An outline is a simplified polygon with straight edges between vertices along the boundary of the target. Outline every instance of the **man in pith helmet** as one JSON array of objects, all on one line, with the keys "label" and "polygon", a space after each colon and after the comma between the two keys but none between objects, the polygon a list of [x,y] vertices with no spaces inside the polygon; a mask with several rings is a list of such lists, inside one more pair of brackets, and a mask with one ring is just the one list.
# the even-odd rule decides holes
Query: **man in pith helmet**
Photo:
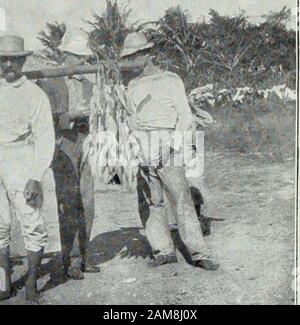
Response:
[{"label": "man in pith helmet", "polygon": [[[58,146],[52,166],[55,176],[60,218],[64,271],[69,278],[76,280],[84,279],[84,272],[97,273],[100,269],[88,261],[88,248],[95,211],[94,206],[94,192],[93,179],[88,161],[83,161],[82,145],[89,132],[89,121],[90,105],[94,84],[83,75],[73,75],[64,79],[50,80],[38,82],[52,100],[52,108],[54,116],[56,135]],[[80,29],[67,29],[60,47],[63,57],[64,65],[70,67],[85,64],[94,55],[88,45],[88,34]]]},{"label": "man in pith helmet", "polygon": [[[157,266],[164,264],[178,262],[170,232],[164,204],[164,200],[168,199],[176,216],[179,232],[189,254],[188,258],[193,266],[202,268],[206,270],[216,270],[219,266],[211,260],[211,251],[205,242],[192,200],[191,195],[183,166],[172,165],[172,161],[181,155],[184,149],[180,138],[184,137],[184,133],[191,130],[193,121],[191,110],[189,106],[182,80],[174,73],[163,71],[152,63],[149,50],[154,44],[148,42],[143,34],[135,32],[128,35],[124,42],[124,47],[121,53],[122,58],[129,61],[144,60],[146,64],[141,74],[130,82],[128,86],[128,100],[132,111],[135,128],[138,133],[141,151],[141,160],[140,177],[147,186],[147,199],[149,207],[149,214],[142,219],[146,234],[152,248],[154,260],[151,264]],[[149,139],[160,139],[160,144],[149,142]],[[167,141],[164,135],[168,134]],[[166,198],[162,197],[165,191]]]}]

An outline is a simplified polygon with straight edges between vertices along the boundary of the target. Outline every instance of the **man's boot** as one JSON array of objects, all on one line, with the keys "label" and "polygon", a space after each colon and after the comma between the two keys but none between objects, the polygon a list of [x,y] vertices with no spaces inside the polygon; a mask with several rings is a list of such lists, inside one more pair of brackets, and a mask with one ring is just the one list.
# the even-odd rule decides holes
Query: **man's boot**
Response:
[{"label": "man's boot", "polygon": [[27,251],[28,261],[28,276],[26,282],[26,301],[29,303],[37,304],[41,304],[42,300],[40,294],[38,293],[37,286],[38,275],[40,270],[42,257],[43,255],[43,248],[41,251],[35,252],[31,251]]},{"label": "man's boot", "polygon": [[86,257],[85,256],[82,260],[81,267],[81,271],[87,273],[98,273],[100,272],[100,268],[98,266],[94,265],[89,262],[87,262],[88,258]]},{"label": "man's boot", "polygon": [[193,261],[192,264],[194,267],[198,267],[202,268],[207,271],[215,271],[219,269],[220,265],[211,261],[211,260],[206,259],[202,259],[202,260]]},{"label": "man's boot", "polygon": [[82,280],[84,279],[84,275],[82,270],[81,269],[82,257],[80,256],[76,257],[72,257],[71,260],[71,264],[68,269],[67,272],[68,279],[69,278],[75,280]]},{"label": "man's boot", "polygon": [[9,246],[5,248],[0,250],[0,301],[2,301],[10,298],[15,295],[15,291],[14,290],[13,291],[11,286],[10,269],[9,259],[10,255],[10,251]]},{"label": "man's boot", "polygon": [[155,258],[148,263],[148,266],[152,267],[156,267],[161,266],[167,264],[173,264],[178,262],[176,254],[170,254],[168,255],[161,255],[155,256]]}]

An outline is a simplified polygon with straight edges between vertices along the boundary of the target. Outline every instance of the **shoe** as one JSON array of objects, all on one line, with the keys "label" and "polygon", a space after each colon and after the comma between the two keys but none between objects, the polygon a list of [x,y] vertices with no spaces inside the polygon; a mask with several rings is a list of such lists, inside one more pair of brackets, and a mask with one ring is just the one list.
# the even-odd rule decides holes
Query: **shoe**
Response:
[{"label": "shoe", "polygon": [[6,291],[0,291],[0,302],[6,300],[10,299],[11,298],[16,296],[17,295],[17,291],[14,289],[13,288],[10,292]]},{"label": "shoe", "polygon": [[177,263],[177,259],[176,255],[172,254],[169,255],[159,255],[154,258],[156,259],[154,259],[149,262],[149,266],[154,267],[163,266],[161,265]]},{"label": "shoe", "polygon": [[218,270],[220,265],[213,262],[209,260],[205,259],[201,260],[199,260],[192,262],[192,264],[194,267],[198,267],[202,268],[207,271],[214,271]]},{"label": "shoe", "polygon": [[26,305],[43,305],[45,302],[43,295],[37,292],[31,293],[26,292]]},{"label": "shoe", "polygon": [[82,280],[84,279],[84,275],[82,271],[79,267],[71,267],[67,272],[68,279],[69,278],[75,280]]},{"label": "shoe", "polygon": [[100,273],[100,268],[96,266],[92,265],[82,265],[81,270],[82,272],[87,273]]}]

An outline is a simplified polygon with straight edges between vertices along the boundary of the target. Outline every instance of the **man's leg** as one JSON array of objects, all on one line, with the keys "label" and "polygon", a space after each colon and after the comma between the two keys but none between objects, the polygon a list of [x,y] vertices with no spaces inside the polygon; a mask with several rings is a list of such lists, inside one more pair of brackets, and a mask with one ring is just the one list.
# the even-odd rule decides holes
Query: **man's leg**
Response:
[{"label": "man's leg", "polygon": [[173,167],[165,167],[159,170],[158,174],[162,182],[172,206],[175,210],[179,231],[181,238],[189,252],[193,265],[202,267],[208,270],[214,270],[219,266],[209,261],[211,251],[208,247],[203,237],[201,226],[198,220],[191,196],[189,186],[185,176],[184,168],[172,166]]},{"label": "man's leg", "polygon": [[[80,279],[84,278],[83,271],[85,271],[85,264],[87,249],[88,240],[86,239],[89,237],[90,229],[92,225],[92,222],[87,225],[86,221],[85,210],[85,205],[84,207],[82,192],[84,193],[84,198],[89,197],[93,198],[90,193],[92,191],[93,193],[93,183],[85,185],[87,182],[92,181],[92,177],[87,174],[87,181],[82,181],[81,173],[84,172],[81,167],[82,152],[82,148],[83,142],[86,137],[84,133],[76,131],[76,141],[71,143],[72,149],[70,151],[70,144],[66,147],[67,142],[65,140],[65,147],[62,149],[67,153],[71,160],[75,171],[77,176],[77,186],[76,195],[72,195],[76,198],[77,214],[77,232],[78,236],[76,236],[71,254],[71,265],[68,273],[70,277],[75,279],[78,275]],[[93,212],[93,201],[89,200],[86,200],[87,204],[85,204],[88,212],[90,208]],[[82,191],[82,188],[91,188],[91,191]],[[93,217],[93,213],[89,214]],[[84,185],[80,184],[84,182]],[[86,195],[85,192],[89,192]],[[89,203],[92,206],[88,206]],[[83,176],[85,179],[86,175]],[[96,270],[98,273],[99,269]]]},{"label": "man's leg", "polygon": [[14,293],[11,286],[10,269],[9,259],[10,257],[10,251],[9,247],[4,248],[0,249],[0,301],[5,300],[11,298],[14,294]]},{"label": "man's leg", "polygon": [[3,186],[0,179],[0,301],[5,299],[9,299],[13,294],[11,286],[10,269],[9,261],[10,253],[9,247],[10,243],[10,209],[6,191]]},{"label": "man's leg", "polygon": [[68,277],[75,280],[80,280],[84,279],[84,275],[82,269],[81,271],[81,266],[84,259],[86,247],[86,243],[81,240],[81,236],[80,234],[82,227],[85,229],[85,222],[83,216],[83,210],[81,200],[81,196],[79,186],[71,191],[74,201],[72,205],[64,212],[68,214],[69,223],[67,224],[71,225],[72,223],[70,242],[71,246],[69,248],[67,255],[69,257],[70,263],[67,273]]},{"label": "man's leg", "polygon": [[14,191],[9,197],[12,204],[16,211],[16,213],[21,225],[22,234],[24,238],[25,246],[27,250],[28,262],[28,275],[26,283],[26,300],[30,303],[41,303],[41,299],[37,289],[37,281],[44,249],[47,243],[47,232],[44,217],[40,209],[34,209],[27,205],[22,192],[18,192]]},{"label": "man's leg", "polygon": [[197,214],[204,236],[206,236],[210,235],[210,225],[209,220],[210,219],[205,216],[205,204],[203,188],[202,179],[192,178],[187,178],[190,188],[193,203]]},{"label": "man's leg", "polygon": [[76,136],[74,142],[64,137],[61,149],[58,151],[52,164],[56,183],[56,189],[60,221],[60,227],[62,246],[62,256],[64,268],[64,274],[70,278],[76,280],[81,280],[85,278],[80,268],[82,259],[80,255],[79,242],[76,236],[78,234],[79,228],[81,208],[80,199],[78,165],[78,145]]},{"label": "man's leg", "polygon": [[71,262],[71,252],[73,248],[76,235],[78,232],[77,216],[78,212],[77,207],[71,206],[67,206],[65,201],[65,204],[60,207],[64,210],[59,212],[60,220],[60,228],[62,247],[62,253],[63,269],[64,275],[76,280],[80,280],[84,278],[84,277],[80,269],[80,264],[79,262],[77,269],[74,265],[74,260],[76,257],[72,257],[73,263],[73,267],[70,272]]},{"label": "man's leg", "polygon": [[163,264],[176,261],[176,256],[167,218],[163,198],[163,192],[161,183],[156,173],[152,168],[142,167],[140,179],[144,183],[146,187],[144,190],[149,208],[149,213],[141,215],[143,225],[144,225],[146,235],[152,249],[153,254],[158,263],[159,264]]},{"label": "man's leg", "polygon": [[42,249],[41,249],[37,251],[27,250],[28,266],[28,274],[26,282],[26,300],[31,303],[38,303],[38,305],[41,301],[40,295],[37,288],[37,282],[41,266],[41,262],[43,257],[44,251],[43,247]]},{"label": "man's leg", "polygon": [[79,233],[79,242],[83,245],[82,250],[83,256],[82,271],[89,273],[96,273],[100,272],[99,267],[92,265],[90,260],[89,253],[89,245],[93,223],[95,215],[94,187],[94,182],[90,167],[87,161],[82,164],[80,176],[80,190],[83,209],[84,223],[80,228]]}]

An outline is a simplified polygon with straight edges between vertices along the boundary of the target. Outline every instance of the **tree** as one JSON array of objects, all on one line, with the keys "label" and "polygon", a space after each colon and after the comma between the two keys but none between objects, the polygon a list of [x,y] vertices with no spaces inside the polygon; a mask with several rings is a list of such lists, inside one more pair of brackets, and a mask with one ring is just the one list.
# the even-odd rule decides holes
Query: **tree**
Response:
[{"label": "tree", "polygon": [[[100,14],[93,13],[93,21],[84,21],[92,28],[89,33],[89,43],[91,48],[100,59],[117,59],[125,38],[129,32],[134,30],[133,23],[131,26],[128,22],[128,19],[131,12],[126,6],[122,12],[119,7],[117,1],[112,2],[111,0],[107,0],[107,5],[105,11]],[[44,48],[43,51],[44,56],[49,60],[59,62],[61,57],[61,53],[58,48],[66,31],[66,25],[57,22],[53,23],[47,23],[47,27],[46,31],[40,31],[38,38],[42,43]]]},{"label": "tree", "polygon": [[278,12],[271,12],[267,15],[264,16],[265,20],[260,26],[260,37],[265,39],[264,50],[263,56],[265,60],[265,63],[268,68],[276,66],[281,66],[284,70],[288,70],[295,69],[296,59],[296,34],[293,30],[288,31],[286,27],[286,23],[289,18],[292,12],[285,6]]},{"label": "tree", "polygon": [[38,35],[38,39],[42,42],[43,46],[42,55],[48,60],[52,61],[59,62],[62,54],[58,47],[61,45],[61,42],[64,35],[66,31],[66,25],[63,23],[54,22],[54,23],[46,23],[47,29],[46,31],[41,31]]},{"label": "tree", "polygon": [[242,58],[246,55],[249,48],[249,42],[247,42],[247,33],[246,33],[248,25],[247,19],[243,12],[237,16],[233,17],[219,15],[215,10],[210,10],[210,27],[208,31],[205,35],[206,45],[202,52],[204,62],[210,63],[219,66],[232,72],[241,62]]},{"label": "tree", "polygon": [[99,15],[95,13],[93,15],[93,20],[86,22],[92,27],[92,31],[89,33],[90,39],[90,44],[93,51],[97,54],[100,59],[117,59],[119,55],[125,38],[129,32],[133,30],[133,27],[129,25],[128,21],[131,11],[126,6],[122,12],[119,7],[117,1],[112,2],[111,0],[106,0],[107,4],[106,9],[103,13]]},{"label": "tree", "polygon": [[203,37],[198,32],[198,26],[189,22],[189,16],[187,11],[183,9],[179,6],[168,9],[163,17],[156,22],[152,23],[156,26],[153,28],[149,28],[145,31],[150,41],[156,44],[153,54],[154,54],[158,63],[163,67],[171,70],[177,73],[186,81],[195,73],[195,69],[198,61],[198,52],[203,44]]},{"label": "tree", "polygon": [[[220,83],[229,88],[262,81],[273,74],[275,69],[285,72],[295,71],[296,32],[286,30],[286,22],[290,15],[290,11],[285,6],[278,12],[272,12],[264,16],[264,20],[258,25],[251,23],[243,11],[234,16],[228,16],[220,15],[216,10],[210,10],[210,22],[190,22],[188,10],[183,10],[180,6],[169,8],[161,18],[151,24],[152,28],[143,26],[149,26],[149,22],[139,26],[135,23],[128,23],[131,11],[127,6],[121,10],[116,0],[106,0],[106,9],[100,14],[94,13],[92,21],[85,21],[92,28],[89,33],[90,41],[90,46],[99,59],[118,59],[125,38],[129,32],[136,30],[143,30],[150,41],[156,43],[153,52],[156,61],[164,68],[179,74],[184,81],[188,90],[207,83]],[[61,54],[58,48],[66,29],[65,24],[47,23],[47,32],[43,31],[38,35],[44,46],[44,56],[50,60],[59,61]]]},{"label": "tree", "polygon": [[286,7],[288,6],[284,6],[279,12],[275,12],[271,11],[267,15],[263,15],[263,19],[264,17],[266,19],[266,23],[272,26],[279,26],[285,29],[286,24],[291,15],[291,10]]},{"label": "tree", "polygon": [[177,73],[184,79],[187,89],[195,88],[200,84],[220,82],[224,87],[233,88],[237,86],[249,85],[263,79],[268,75],[272,75],[275,66],[288,72],[295,68],[295,32],[286,30],[286,22],[291,12],[284,7],[280,12],[271,12],[259,26],[251,23],[243,11],[234,16],[228,16],[220,15],[216,10],[210,10],[210,22],[189,22],[189,14],[178,6],[167,10],[162,18],[152,23],[155,27],[146,29],[149,39],[157,45],[154,51],[157,61],[161,66]]},{"label": "tree", "polygon": [[193,23],[189,22],[189,16],[187,11],[183,11],[179,6],[168,9],[164,16],[156,24],[156,28],[148,29],[147,33],[152,41],[157,45],[155,53],[158,61],[163,67],[166,67],[178,73],[184,80],[188,88],[195,87],[197,83],[214,82],[225,76],[231,76],[227,79],[230,84],[232,75],[236,75],[238,69],[241,74],[241,70],[247,70],[245,58],[251,46],[248,41],[249,37],[248,24],[247,18],[243,12],[235,17],[223,16],[219,15],[214,9],[210,11],[210,23]]}]

